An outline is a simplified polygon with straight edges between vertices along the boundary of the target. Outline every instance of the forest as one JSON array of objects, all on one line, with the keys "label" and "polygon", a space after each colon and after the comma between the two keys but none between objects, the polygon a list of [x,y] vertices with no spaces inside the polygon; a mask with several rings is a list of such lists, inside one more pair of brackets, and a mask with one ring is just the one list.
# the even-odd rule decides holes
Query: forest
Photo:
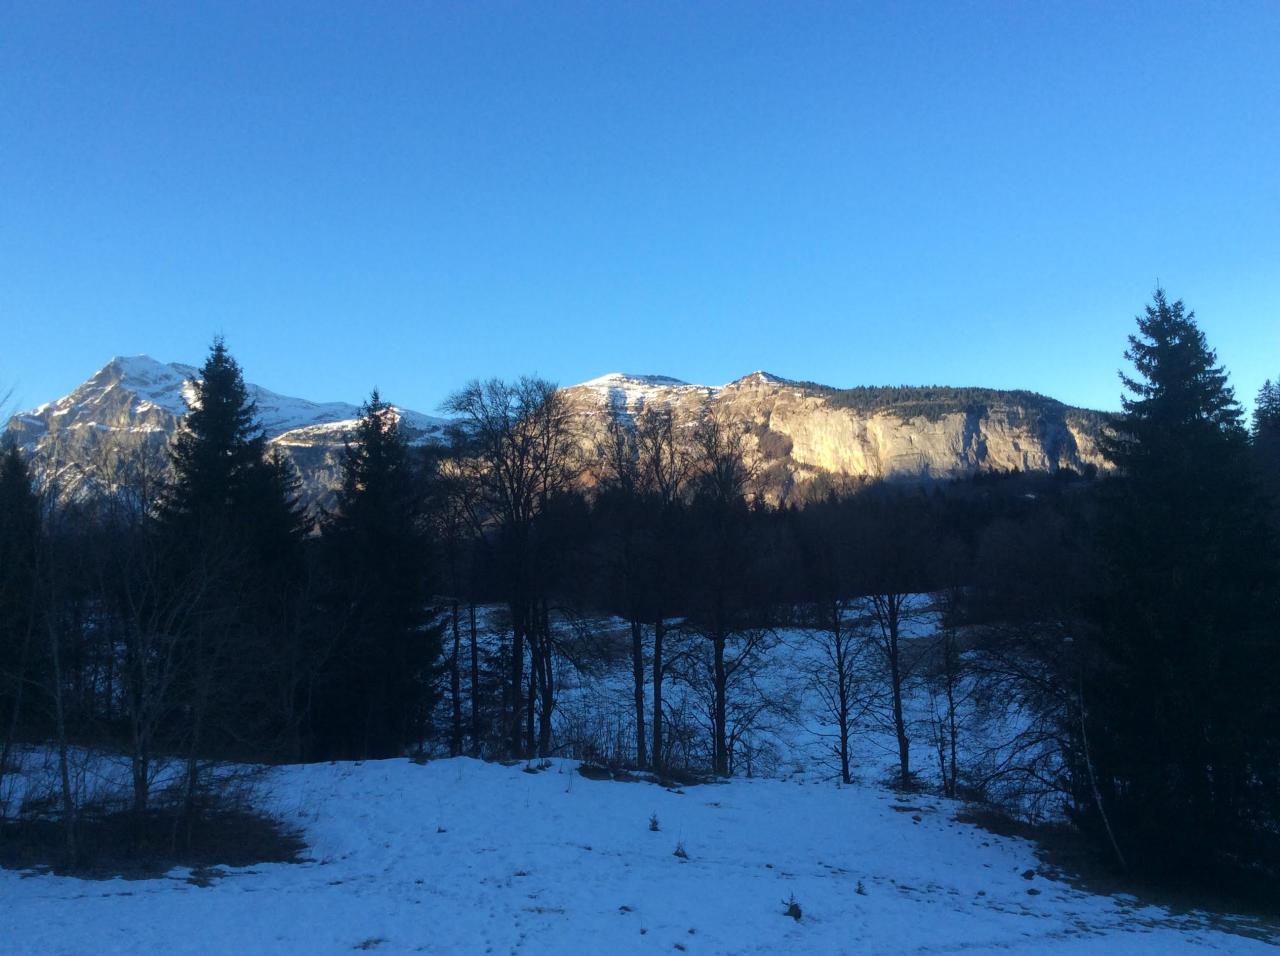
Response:
[{"label": "forest", "polygon": [[[1012,473],[927,485],[882,482],[779,507],[756,494],[761,469],[748,424],[709,416],[685,430],[660,406],[617,415],[590,435],[551,383],[534,377],[468,383],[445,406],[454,425],[447,445],[412,445],[400,432],[394,410],[375,389],[344,452],[341,484],[331,505],[308,512],[287,461],[268,449],[236,359],[215,339],[180,431],[166,447],[139,445],[109,490],[69,499],[8,440],[0,453],[0,862],[34,845],[70,872],[93,861],[108,823],[123,830],[130,853],[193,840],[223,808],[239,769],[302,762],[467,755],[496,761],[573,757],[601,770],[679,782],[771,772],[782,758],[770,740],[804,721],[821,727],[818,759],[833,786],[859,774],[857,739],[873,731],[894,747],[892,788],[933,791],[1021,818],[1067,821],[1117,870],[1276,882],[1280,873],[1280,381],[1263,386],[1248,420],[1193,313],[1159,289],[1137,320],[1122,367],[1123,409],[1106,420],[1105,450],[1116,471],[1106,475]],[[97,753],[128,763],[128,791],[104,793],[85,782]],[[596,708],[582,686],[611,674],[623,704]],[[882,403],[885,390],[850,390],[847,401]],[[980,400],[981,394],[950,390],[938,402]]]}]

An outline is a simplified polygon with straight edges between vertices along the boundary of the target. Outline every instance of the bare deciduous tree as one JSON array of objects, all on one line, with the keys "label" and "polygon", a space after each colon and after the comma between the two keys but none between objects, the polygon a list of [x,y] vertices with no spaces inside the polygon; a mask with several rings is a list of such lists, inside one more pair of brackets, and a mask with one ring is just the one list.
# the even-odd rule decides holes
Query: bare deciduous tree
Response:
[{"label": "bare deciduous tree", "polygon": [[569,410],[553,383],[526,376],[513,383],[499,380],[473,381],[446,401],[444,408],[460,420],[455,432],[457,474],[474,489],[474,519],[498,564],[511,616],[512,635],[511,670],[503,725],[509,753],[516,756],[534,748],[534,740],[522,741],[521,718],[526,715],[524,657],[528,647],[543,716],[536,747],[544,751],[549,747],[554,695],[551,633],[546,625],[545,602],[535,565],[534,524],[554,496],[568,488],[577,472],[577,428]]}]

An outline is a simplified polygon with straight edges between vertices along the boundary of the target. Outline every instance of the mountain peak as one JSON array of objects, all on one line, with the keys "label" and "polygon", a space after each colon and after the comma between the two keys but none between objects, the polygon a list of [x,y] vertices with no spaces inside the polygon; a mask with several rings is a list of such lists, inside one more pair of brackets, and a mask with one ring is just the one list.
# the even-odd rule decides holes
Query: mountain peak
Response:
[{"label": "mountain peak", "polygon": [[128,374],[144,374],[169,368],[167,363],[162,362],[146,354],[126,355],[113,356],[107,364],[100,371],[112,370]]},{"label": "mountain peak", "polygon": [[96,381],[104,377],[136,383],[147,383],[170,382],[176,378],[189,379],[197,375],[197,370],[190,366],[178,363],[164,363],[145,354],[128,356],[115,356],[87,381]]},{"label": "mountain peak", "polygon": [[632,386],[647,387],[682,387],[690,383],[672,377],[649,374],[637,374],[618,372],[611,372],[599,377],[580,383],[577,387],[600,388],[612,388]]},{"label": "mountain peak", "polygon": [[131,400],[160,408],[173,415],[183,415],[186,410],[186,399],[191,397],[191,381],[198,376],[197,370],[189,366],[173,363],[164,363],[144,354],[129,356],[116,356],[67,396],[52,404],[69,410],[75,406],[98,405],[114,393],[131,396]]},{"label": "mountain peak", "polygon": [[792,380],[781,377],[763,370],[756,370],[727,384],[734,386],[761,384],[793,385],[797,383]]}]

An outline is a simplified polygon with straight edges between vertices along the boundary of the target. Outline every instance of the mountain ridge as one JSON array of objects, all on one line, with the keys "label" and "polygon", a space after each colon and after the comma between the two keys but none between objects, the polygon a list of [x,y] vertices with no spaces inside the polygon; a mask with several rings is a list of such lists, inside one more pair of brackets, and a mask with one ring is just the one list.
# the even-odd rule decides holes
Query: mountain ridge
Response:
[{"label": "mountain ridge", "polygon": [[[947,386],[862,386],[842,388],[789,379],[759,369],[720,386],[700,385],[664,375],[612,372],[560,390],[586,426],[582,448],[590,455],[610,417],[620,414],[630,418],[649,405],[667,408],[684,425],[711,414],[741,423],[770,480],[770,497],[779,500],[841,480],[944,479],[1012,469],[1050,472],[1107,467],[1096,443],[1105,419],[1102,413],[1074,407],[1031,391]],[[56,470],[73,489],[105,480],[103,459],[128,455],[128,449],[158,448],[176,428],[193,395],[196,367],[139,356],[116,356],[68,395],[11,416],[6,429],[46,470]],[[338,484],[342,449],[353,433],[360,407],[346,402],[319,402],[284,395],[246,382],[268,442],[282,450],[298,469],[308,501],[325,501]],[[403,428],[415,445],[445,441],[450,420],[395,406]]]}]

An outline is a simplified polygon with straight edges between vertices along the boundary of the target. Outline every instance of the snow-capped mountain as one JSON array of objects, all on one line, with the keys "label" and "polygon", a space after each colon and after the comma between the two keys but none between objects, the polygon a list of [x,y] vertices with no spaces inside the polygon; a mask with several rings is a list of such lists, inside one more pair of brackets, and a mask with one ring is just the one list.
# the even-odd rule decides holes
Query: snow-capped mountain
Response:
[{"label": "snow-capped mountain", "polygon": [[797,384],[789,380],[764,371],[755,371],[732,382],[719,386],[692,384],[672,377],[660,375],[644,375],[614,372],[569,387],[569,391],[580,390],[592,392],[606,398],[611,405],[640,406],[648,402],[668,403],[674,395],[699,395],[710,398],[728,389],[753,384],[772,384],[782,386],[793,386]]},{"label": "snow-capped mountain", "polygon": [[[72,493],[87,483],[110,482],[127,456],[154,453],[176,429],[194,395],[193,384],[200,374],[196,368],[179,363],[163,363],[145,356],[116,357],[67,396],[12,417],[7,430],[33,456],[45,477],[56,476],[65,492]],[[361,412],[357,406],[341,402],[320,403],[280,394],[258,385],[246,383],[268,440],[282,449],[298,468],[308,499],[320,499],[336,485],[339,455]],[[416,444],[438,439],[447,423],[441,419],[397,407],[403,429]]]},{"label": "snow-capped mountain", "polygon": [[[581,447],[588,456],[602,446],[602,431],[612,416],[632,417],[647,407],[668,408],[684,431],[708,414],[740,424],[768,482],[765,494],[773,500],[807,496],[846,481],[944,479],[997,471],[1084,471],[1107,467],[1097,447],[1101,416],[1029,392],[947,388],[834,388],[756,371],[720,386],[693,384],[663,375],[611,373],[561,390],[583,427]],[[33,456],[45,480],[56,477],[64,494],[97,484],[116,484],[139,455],[152,454],[161,468],[164,460],[158,453],[186,410],[197,369],[136,355],[112,360],[68,396],[12,417],[7,429]],[[360,412],[356,405],[288,397],[251,383],[249,388],[268,439],[291,459],[301,475],[307,500],[323,501],[338,484],[340,457]],[[397,408],[405,432],[418,445],[442,440],[449,423],[444,419]]]},{"label": "snow-capped mountain", "polygon": [[[194,396],[193,384],[200,374],[195,367],[179,363],[163,363],[144,355],[115,358],[67,396],[14,416],[9,427],[26,446],[43,436],[86,428],[104,428],[131,431],[171,431]],[[320,428],[349,428],[359,416],[359,407],[343,402],[318,403],[305,399],[281,395],[262,386],[246,383],[267,438],[274,441],[296,431]],[[405,422],[420,431],[438,430],[444,421],[415,412],[399,410]]]}]

